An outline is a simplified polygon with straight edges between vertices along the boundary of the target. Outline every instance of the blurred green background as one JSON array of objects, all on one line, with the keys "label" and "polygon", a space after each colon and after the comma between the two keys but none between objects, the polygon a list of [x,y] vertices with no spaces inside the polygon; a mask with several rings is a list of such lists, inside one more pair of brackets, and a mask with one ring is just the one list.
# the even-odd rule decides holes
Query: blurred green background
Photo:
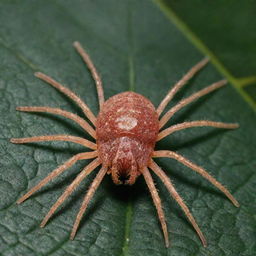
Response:
[{"label": "blurred green background", "polygon": [[[256,201],[256,177],[255,173],[256,159],[255,113],[256,99],[256,48],[255,17],[256,1],[223,1],[183,0],[177,1],[157,0],[153,1],[145,0],[93,0],[39,0],[35,1],[1,0],[0,8],[0,172],[0,255],[6,256],[29,255],[33,256],[116,255],[221,256],[254,256],[256,249],[255,219]],[[194,128],[178,132],[159,142],[155,148],[174,150],[206,169],[230,190],[241,203],[241,208],[236,208],[215,188],[192,171],[173,160],[163,159],[157,161],[171,179],[190,209],[207,239],[209,245],[205,249],[184,214],[168,193],[157,177],[153,176],[164,206],[171,244],[170,248],[166,249],[155,209],[145,183],[141,177],[132,187],[114,185],[109,176],[105,178],[92,201],[74,241],[69,241],[69,234],[83,197],[96,173],[89,176],[42,230],[38,225],[51,206],[80,171],[90,161],[84,161],[71,168],[28,200],[19,206],[15,203],[17,199],[59,165],[75,154],[84,151],[83,147],[70,143],[54,142],[25,145],[14,145],[9,142],[9,138],[53,134],[69,134],[90,139],[76,124],[63,118],[45,114],[31,114],[16,112],[16,106],[45,106],[58,107],[82,115],[81,110],[66,97],[33,76],[34,71],[41,71],[51,76],[79,95],[90,107],[94,113],[98,112],[97,96],[94,83],[83,62],[72,47],[72,42],[77,40],[86,48],[100,73],[103,80],[106,98],[123,91],[132,90],[147,97],[157,106],[170,88],[186,71],[206,55],[212,62],[183,88],[168,106],[168,109],[182,99],[214,82],[224,78],[228,79],[229,85],[199,100],[177,113],[166,126],[184,121],[206,119],[225,122],[239,122],[240,128],[233,131],[226,131],[209,128]]]}]

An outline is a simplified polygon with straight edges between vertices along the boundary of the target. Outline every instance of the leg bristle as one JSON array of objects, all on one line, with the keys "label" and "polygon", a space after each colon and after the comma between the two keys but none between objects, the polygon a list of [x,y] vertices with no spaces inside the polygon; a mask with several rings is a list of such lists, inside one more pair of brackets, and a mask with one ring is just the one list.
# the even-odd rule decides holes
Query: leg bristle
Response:
[{"label": "leg bristle", "polygon": [[34,75],[35,77],[39,77],[44,73],[39,72],[35,72]]},{"label": "leg bristle", "polygon": [[14,143],[19,143],[19,139],[15,138],[11,138],[10,141],[10,142],[16,144]]},{"label": "leg bristle", "polygon": [[77,47],[81,44],[77,41],[74,41],[73,44],[74,47]]}]

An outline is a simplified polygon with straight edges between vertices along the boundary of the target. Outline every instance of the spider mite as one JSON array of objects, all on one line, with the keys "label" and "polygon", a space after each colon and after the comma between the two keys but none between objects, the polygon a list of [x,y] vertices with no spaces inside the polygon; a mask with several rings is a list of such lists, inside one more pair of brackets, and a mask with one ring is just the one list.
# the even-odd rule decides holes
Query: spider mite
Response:
[{"label": "spider mite", "polygon": [[177,131],[193,127],[200,127],[204,126],[229,129],[238,128],[238,123],[231,124],[206,120],[193,121],[176,124],[164,129],[165,125],[176,112],[193,101],[225,85],[225,80],[218,81],[186,98],[171,108],[161,117],[163,111],[174,96],[195,74],[207,64],[208,60],[204,59],[190,69],[172,88],[156,109],[146,97],[133,92],[124,92],[116,95],[105,101],[101,78],[89,56],[78,42],[74,42],[74,47],[80,55],[90,71],[95,81],[98,95],[100,111],[97,118],[86,104],[74,93],[43,73],[38,72],[34,75],[54,87],[71,99],[80,107],[90,123],[74,114],[61,109],[41,106],[25,107],[17,107],[18,111],[33,112],[45,112],[62,116],[72,120],[82,127],[96,142],[95,143],[84,138],[63,134],[57,134],[46,136],[39,136],[27,138],[12,138],[11,143],[26,143],[46,141],[67,141],[80,144],[93,151],[76,154],[57,168],[19,199],[16,203],[20,204],[45,185],[80,160],[87,159],[95,159],[83,169],[51,208],[39,226],[44,227],[51,217],[65,200],[95,168],[102,165],[85,196],[73,226],[70,238],[74,238],[83,215],[96,190],[106,174],[110,174],[114,183],[132,185],[140,175],[143,175],[152,197],[161,224],[166,246],[169,247],[169,241],[167,227],[161,201],[156,188],[149,169],[155,173],[165,185],[170,194],[177,202],[184,212],[202,241],[203,246],[208,245],[205,238],[192,214],[175,188],[171,180],[152,158],[165,157],[175,159],[201,175],[226,195],[235,206],[239,208],[239,203],[224,186],[201,167],[191,162],[183,156],[168,150],[154,151],[156,142]]}]

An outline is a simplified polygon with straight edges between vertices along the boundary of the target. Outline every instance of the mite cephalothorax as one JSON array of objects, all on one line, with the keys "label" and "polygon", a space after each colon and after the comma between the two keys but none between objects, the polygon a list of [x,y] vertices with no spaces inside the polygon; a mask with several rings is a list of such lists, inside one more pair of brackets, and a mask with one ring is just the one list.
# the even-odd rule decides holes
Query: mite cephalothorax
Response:
[{"label": "mite cephalothorax", "polygon": [[182,156],[172,151],[164,150],[154,151],[155,143],[174,132],[187,128],[205,126],[229,129],[237,128],[239,124],[230,124],[205,120],[193,121],[180,123],[163,129],[164,126],[177,111],[197,99],[227,84],[225,80],[217,82],[205,88],[182,100],[168,111],[161,117],[163,111],[174,96],[186,83],[197,72],[207,64],[208,60],[204,59],[194,66],[172,88],[156,109],[150,101],[142,95],[132,92],[126,92],[118,94],[105,101],[101,79],[88,55],[77,41],[74,46],[87,65],[96,83],[100,109],[99,115],[96,117],[85,103],[74,93],[43,73],[38,72],[34,75],[51,85],[74,101],[82,110],[88,121],[74,114],[58,108],[44,107],[17,107],[18,111],[33,112],[45,112],[63,116],[74,121],[79,125],[91,136],[95,143],[84,138],[62,134],[24,138],[12,138],[11,143],[27,143],[45,141],[68,141],[80,144],[93,151],[76,154],[56,169],[19,199],[16,203],[21,203],[53,179],[62,173],[78,161],[84,159],[95,159],[83,169],[51,208],[41,223],[41,227],[45,226],[47,222],[65,200],[91,172],[101,165],[100,169],[86,194],[72,229],[70,239],[74,238],[83,215],[92,197],[106,174],[110,174],[115,184],[134,184],[138,176],[143,175],[150,192],[157,211],[164,235],[166,247],[169,246],[168,232],[161,201],[149,170],[150,169],[157,175],[180,206],[195,229],[204,246],[207,246],[206,240],[190,211],[174,187],[171,180],[152,158],[161,157],[174,158],[202,176],[224,193],[235,206],[240,207],[237,201],[228,190],[205,170]]}]

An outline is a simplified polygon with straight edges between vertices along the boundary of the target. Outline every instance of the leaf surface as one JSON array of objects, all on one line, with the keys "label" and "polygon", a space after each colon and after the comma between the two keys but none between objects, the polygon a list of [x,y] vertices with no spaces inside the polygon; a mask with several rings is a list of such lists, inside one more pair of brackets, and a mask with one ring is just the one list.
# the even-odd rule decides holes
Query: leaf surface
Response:
[{"label": "leaf surface", "polygon": [[[213,43],[214,37],[207,36],[207,23],[199,25],[200,9],[193,7],[194,11],[187,17],[187,9],[176,1],[161,3],[158,9],[159,2],[102,0],[92,1],[67,0],[47,1],[31,1],[5,0],[0,2],[0,93],[1,97],[0,114],[0,254],[4,256],[21,255],[31,256],[116,255],[166,255],[253,256],[256,249],[255,220],[256,201],[255,150],[256,146],[255,135],[256,120],[253,105],[237,86],[237,77],[254,77],[255,60],[251,60],[247,70],[244,63],[242,71],[228,59],[227,54],[237,59],[242,55],[224,44],[216,49],[209,42]],[[161,197],[168,225],[171,247],[166,249],[155,209],[145,183],[141,177],[132,187],[115,186],[109,176],[105,178],[92,201],[74,241],[68,239],[76,215],[85,193],[96,172],[86,179],[42,230],[39,225],[44,216],[66,187],[89,161],[80,162],[52,182],[21,205],[16,204],[17,199],[59,165],[75,154],[84,151],[82,147],[69,143],[56,142],[25,145],[14,145],[9,142],[9,138],[53,134],[68,134],[90,138],[74,123],[65,119],[46,114],[32,114],[16,112],[16,106],[45,106],[58,107],[82,115],[80,109],[63,95],[33,76],[36,71],[44,72],[65,85],[81,97],[96,115],[98,111],[96,89],[90,74],[72,46],[72,41],[80,41],[90,54],[103,80],[106,98],[123,91],[133,90],[147,97],[157,106],[170,88],[185,72],[207,54],[169,15],[170,11],[175,12],[186,25],[214,54],[213,62],[188,83],[168,107],[172,106],[181,99],[224,77],[232,81],[226,87],[190,105],[175,115],[169,124],[192,120],[206,119],[227,122],[239,122],[240,128],[231,132],[207,128],[193,128],[175,133],[157,144],[157,149],[175,150],[192,161],[204,167],[230,190],[241,203],[241,208],[236,208],[215,188],[192,171],[173,160],[163,159],[157,161],[173,181],[178,191],[186,202],[206,237],[209,245],[204,249],[192,227],[179,207],[169,195],[160,180],[153,175]],[[230,33],[230,37],[238,44],[242,40]],[[229,37],[222,29],[223,37]],[[182,1],[186,6],[188,1]]]}]

